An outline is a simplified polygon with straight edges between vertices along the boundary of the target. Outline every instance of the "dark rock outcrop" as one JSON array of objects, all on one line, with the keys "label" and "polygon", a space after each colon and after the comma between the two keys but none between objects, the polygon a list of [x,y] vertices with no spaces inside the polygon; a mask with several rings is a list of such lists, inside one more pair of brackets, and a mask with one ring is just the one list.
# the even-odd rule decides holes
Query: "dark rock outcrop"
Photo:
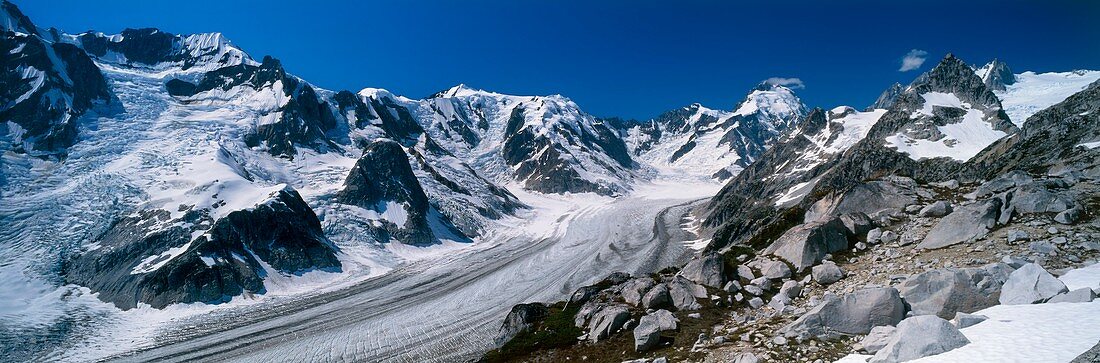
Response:
[{"label": "dark rock outcrop", "polygon": [[[382,225],[377,236],[379,241],[389,241],[391,237],[407,244],[424,245],[435,243],[434,235],[429,226],[429,201],[409,164],[408,156],[399,143],[388,140],[381,140],[370,144],[365,148],[363,156],[358,160],[346,179],[343,188],[336,196],[336,202],[356,206],[374,211],[390,218],[379,218],[378,222]],[[396,207],[402,210],[389,210]]]},{"label": "dark rock outcrop", "polygon": [[90,109],[96,102],[110,102],[110,93],[103,75],[87,55],[74,45],[50,41],[41,36],[34,24],[11,3],[4,0],[0,5],[5,17],[14,19],[13,28],[0,28],[0,84],[4,85],[0,90],[0,120],[12,122],[24,130],[19,138],[21,151],[37,154],[64,154],[66,148],[77,142],[78,134],[76,119]]},{"label": "dark rock outcrop", "polygon": [[[133,308],[140,302],[160,309],[170,304],[196,302],[217,303],[245,293],[257,294],[266,292],[262,281],[268,275],[265,265],[280,273],[297,274],[313,270],[339,271],[341,265],[336,256],[337,250],[325,237],[315,214],[294,190],[287,188],[273,194],[265,201],[249,209],[234,211],[217,220],[212,220],[202,211],[190,211],[179,221],[170,221],[168,212],[160,210],[145,211],[119,220],[91,244],[96,247],[84,252],[68,262],[65,268],[66,282],[85,286],[98,293],[98,297],[123,309]],[[164,229],[154,226],[168,224]]]}]

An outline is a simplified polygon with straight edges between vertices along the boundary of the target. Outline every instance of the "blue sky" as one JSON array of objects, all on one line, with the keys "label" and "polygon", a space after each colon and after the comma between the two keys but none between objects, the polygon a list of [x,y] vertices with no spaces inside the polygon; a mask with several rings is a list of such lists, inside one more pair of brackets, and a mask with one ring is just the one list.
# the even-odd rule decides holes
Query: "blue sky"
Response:
[{"label": "blue sky", "polygon": [[[269,54],[282,60],[287,70],[321,87],[334,90],[378,87],[411,97],[422,97],[459,83],[509,94],[566,94],[592,115],[649,118],[663,111],[696,102],[715,108],[731,109],[754,84],[771,77],[799,78],[805,87],[796,91],[809,106],[867,105],[892,82],[907,83],[950,51],[969,63],[983,63],[997,56],[1015,70],[1059,71],[1083,68],[1100,69],[1100,27],[1092,20],[1100,14],[1099,1],[771,1],[451,1],[158,1],[14,0],[38,26],[54,26],[71,33],[92,29],[113,34],[127,27],[156,27],[173,33],[222,32],[257,59]],[[914,70],[900,73],[903,58],[914,49],[926,52],[927,61]]]}]

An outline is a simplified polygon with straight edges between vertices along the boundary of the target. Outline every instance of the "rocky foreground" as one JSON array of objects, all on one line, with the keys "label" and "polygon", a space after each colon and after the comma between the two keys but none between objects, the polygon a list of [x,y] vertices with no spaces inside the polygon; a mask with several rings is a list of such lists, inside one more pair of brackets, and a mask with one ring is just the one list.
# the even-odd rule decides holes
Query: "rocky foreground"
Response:
[{"label": "rocky foreground", "polygon": [[982,183],[945,182],[925,184],[894,176],[867,182],[838,197],[822,199],[805,213],[803,223],[787,230],[764,249],[737,247],[699,257],[679,269],[671,268],[649,276],[612,275],[602,282],[577,290],[568,301],[551,305],[536,303],[515,306],[501,328],[500,348],[486,355],[486,361],[573,361],[818,362],[833,361],[858,352],[850,361],[902,362],[943,353],[971,343],[959,329],[982,323],[987,317],[971,313],[997,305],[1076,303],[1092,302],[1097,292],[1088,288],[1069,289],[1056,277],[1076,267],[1094,264],[1100,251],[1100,220],[1094,213],[1100,180],[1074,171],[1053,175],[1033,175],[1015,170]]}]

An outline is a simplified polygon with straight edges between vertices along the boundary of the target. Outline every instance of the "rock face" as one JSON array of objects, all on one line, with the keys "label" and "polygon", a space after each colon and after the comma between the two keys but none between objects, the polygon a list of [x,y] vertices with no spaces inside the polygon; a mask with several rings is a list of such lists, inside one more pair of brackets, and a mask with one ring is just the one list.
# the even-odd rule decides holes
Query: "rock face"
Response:
[{"label": "rock face", "polygon": [[[88,287],[99,294],[99,298],[113,303],[123,309],[134,308],[139,302],[162,309],[169,304],[198,302],[215,303],[243,293],[264,293],[263,279],[266,274],[261,262],[281,273],[297,274],[316,269],[339,271],[341,264],[336,257],[337,249],[325,238],[316,215],[294,190],[288,188],[274,193],[265,201],[252,208],[231,212],[222,218],[212,221],[201,212],[189,212],[176,224],[164,229],[156,229],[155,225],[169,221],[169,213],[165,211],[147,211],[118,221],[94,242],[101,247],[87,251],[73,259],[66,267],[66,281]],[[211,225],[207,231],[201,232],[198,225]],[[202,233],[197,237],[192,239],[192,233]]]},{"label": "rock face", "polygon": [[725,263],[721,255],[710,253],[689,262],[681,269],[680,275],[696,283],[715,288],[719,288],[723,286],[725,279],[726,268]]},{"label": "rock face", "polygon": [[945,320],[934,316],[919,316],[906,319],[899,324],[895,333],[886,346],[876,353],[869,362],[882,363],[888,363],[903,362],[934,355],[949,351],[966,345],[971,342],[954,326]]},{"label": "rock face", "polygon": [[382,226],[378,231],[380,241],[387,241],[392,238],[408,244],[419,245],[431,244],[435,242],[434,236],[429,226],[429,201],[409,164],[407,155],[397,142],[383,140],[368,145],[362,157],[358,160],[346,179],[343,188],[336,196],[337,202],[356,206],[373,211],[381,216],[377,219]]},{"label": "rock face", "polygon": [[992,306],[997,304],[1002,284],[1006,281],[1012,270],[1008,265],[997,263],[977,268],[955,269],[937,269],[918,274],[907,279],[897,288],[909,305],[914,315],[935,315],[945,319],[950,319],[958,312],[969,313]]},{"label": "rock face", "polygon": [[[992,90],[1002,91],[1006,90],[1006,86],[1014,84],[1017,79],[1005,62],[994,59],[993,61],[978,69],[976,72],[988,88]],[[1021,122],[1025,120],[1015,120],[1013,121]]]},{"label": "rock face", "polygon": [[543,319],[549,314],[549,309],[545,304],[539,303],[516,304],[506,317],[502,325],[495,341],[496,345],[500,346],[510,340],[518,334],[531,328],[534,323]]},{"label": "rock face", "polygon": [[638,326],[634,328],[633,332],[635,341],[635,349],[639,352],[650,350],[658,344],[661,331],[678,330],[678,319],[673,316],[671,312],[661,309],[642,317],[639,321]]},{"label": "rock face", "polygon": [[950,214],[940,220],[928,233],[923,241],[916,248],[935,249],[953,245],[983,236],[993,229],[997,223],[1002,204],[1000,200],[995,198],[960,207]]},{"label": "rock face", "polygon": [[799,273],[819,262],[825,255],[847,249],[849,246],[845,228],[839,219],[833,219],[826,222],[813,222],[800,225],[790,229],[761,253],[775,255],[790,263]]},{"label": "rock face", "polygon": [[1029,263],[1013,272],[1003,286],[999,299],[1000,303],[1005,305],[1030,304],[1041,302],[1068,291],[1067,286],[1040,266],[1034,263]]},{"label": "rock face", "polygon": [[0,25],[0,89],[0,120],[12,122],[22,129],[22,133],[13,133],[17,146],[16,151],[38,154],[65,154],[65,149],[78,140],[77,118],[93,107],[97,103],[110,102],[110,93],[103,75],[86,53],[73,44],[52,41],[51,34],[44,34],[12,3],[4,0],[0,5],[0,18],[13,20]]},{"label": "rock face", "polygon": [[874,326],[895,325],[905,317],[905,305],[896,289],[890,288],[872,288],[862,290],[839,297],[832,295],[826,295],[824,301],[783,329],[785,335],[805,335],[827,339],[834,338],[840,335],[854,335],[867,334]]}]

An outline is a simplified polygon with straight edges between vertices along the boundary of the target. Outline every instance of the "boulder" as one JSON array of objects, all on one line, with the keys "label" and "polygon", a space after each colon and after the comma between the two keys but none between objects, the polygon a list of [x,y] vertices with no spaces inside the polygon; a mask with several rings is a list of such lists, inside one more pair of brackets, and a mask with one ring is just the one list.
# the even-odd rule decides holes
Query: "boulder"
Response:
[{"label": "boulder", "polygon": [[640,301],[643,308],[647,309],[674,309],[675,307],[672,300],[668,286],[665,284],[657,284],[644,295]]},{"label": "boulder", "polygon": [[747,281],[750,281],[756,278],[751,268],[745,265],[738,265],[736,269],[738,277]]},{"label": "boulder", "polygon": [[934,249],[949,246],[977,238],[985,235],[996,225],[1002,202],[998,199],[990,199],[983,202],[978,202],[958,208],[950,214],[943,218],[931,229],[917,248]]},{"label": "boulder", "polygon": [[762,252],[777,256],[790,263],[797,272],[801,272],[819,262],[828,254],[844,250],[848,248],[847,230],[839,219],[834,218],[824,222],[812,222],[799,225],[788,230]]},{"label": "boulder", "polygon": [[1068,225],[1076,223],[1080,218],[1081,214],[1081,210],[1079,207],[1075,207],[1062,211],[1055,215],[1054,220],[1055,222]]},{"label": "boulder", "polygon": [[1003,286],[999,299],[1000,303],[1005,305],[1030,304],[1044,301],[1057,295],[1068,291],[1067,286],[1040,266],[1034,263],[1028,263],[1010,274],[1008,279]]},{"label": "boulder", "polygon": [[951,322],[959,329],[966,328],[977,324],[989,319],[989,317],[984,315],[963,313],[959,311]]},{"label": "boulder", "polygon": [[630,317],[629,308],[625,305],[616,304],[605,306],[593,315],[588,326],[588,338],[590,342],[594,343],[607,338],[612,334],[620,330]]},{"label": "boulder", "polygon": [[646,277],[646,278],[633,279],[626,282],[622,285],[620,292],[621,295],[626,302],[632,305],[638,306],[648,290],[657,284],[654,279]]},{"label": "boulder", "polygon": [[1051,191],[1041,184],[1030,184],[1019,187],[1012,192],[1009,201],[1014,211],[1018,213],[1058,213],[1074,207],[1072,199]]},{"label": "boulder", "polygon": [[803,285],[797,281],[789,280],[784,282],[779,291],[777,296],[783,296],[789,299],[793,299],[800,295]]},{"label": "boulder", "polygon": [[898,286],[898,290],[909,305],[914,315],[935,315],[945,319],[950,319],[958,312],[968,313],[983,309],[997,304],[1001,286],[1008,278],[1012,268],[1002,263],[995,263],[976,268],[955,269],[949,268],[931,270],[910,277]]},{"label": "boulder", "polygon": [[498,347],[510,340],[518,334],[531,328],[532,324],[548,316],[549,310],[547,306],[541,303],[529,303],[515,305],[506,317],[504,322],[501,327],[495,340]]},{"label": "boulder", "polygon": [[754,309],[758,309],[764,305],[764,304],[763,300],[759,297],[754,297],[748,301],[749,305]]},{"label": "boulder", "polygon": [[661,309],[642,317],[633,331],[636,351],[641,352],[651,349],[656,346],[659,341],[661,331],[676,330],[678,327],[678,319],[674,317],[672,313],[666,310]]},{"label": "boulder", "polygon": [[905,304],[896,289],[885,287],[864,289],[839,297],[832,295],[826,295],[822,302],[783,329],[785,335],[803,335],[827,339],[835,338],[841,335],[860,335],[869,333],[874,326],[895,325],[905,317]]},{"label": "boulder", "polygon": [[760,270],[762,277],[769,279],[781,279],[790,277],[792,273],[789,267],[783,262],[771,260],[764,260],[760,262]]},{"label": "boulder", "polygon": [[1026,231],[1018,230],[1009,230],[1007,233],[1007,241],[1011,243],[1019,241],[1024,241],[1029,239],[1029,235]]},{"label": "boulder", "polygon": [[1043,254],[1048,254],[1057,250],[1057,247],[1050,241],[1037,241],[1029,243],[1029,250],[1036,253]]},{"label": "boulder", "polygon": [[824,285],[828,285],[836,282],[843,278],[845,275],[844,271],[835,263],[830,261],[825,262],[812,268],[811,273],[812,279],[819,284]]},{"label": "boulder", "polygon": [[916,316],[903,321],[898,325],[895,333],[888,343],[871,358],[869,362],[876,363],[886,363],[903,362],[934,355],[949,351],[964,346],[970,342],[956,327],[944,319],[934,316]]},{"label": "boulder", "polygon": [[735,356],[732,363],[758,363],[759,361],[757,356],[751,352],[743,352]]},{"label": "boulder", "polygon": [[871,229],[875,228],[874,222],[865,214],[861,212],[857,212],[853,213],[842,214],[839,218],[842,223],[848,232],[849,236],[856,237],[865,236]]},{"label": "boulder", "polygon": [[860,342],[860,344],[865,352],[869,354],[874,354],[886,346],[895,333],[897,327],[886,325],[874,327]]},{"label": "boulder", "polygon": [[937,201],[924,207],[917,214],[922,217],[942,217],[952,212],[952,208],[951,204],[945,201]]},{"label": "boulder", "polygon": [[1006,191],[1018,186],[1027,185],[1033,183],[1033,178],[1023,171],[1014,170],[984,183],[974,190],[973,196],[977,198],[983,198],[998,193]]},{"label": "boulder", "polygon": [[1096,297],[1096,295],[1092,289],[1085,287],[1087,288],[1081,288],[1052,297],[1047,303],[1085,303],[1093,301]]},{"label": "boulder", "polygon": [[741,285],[736,281],[729,281],[723,286],[722,290],[728,293],[734,293],[740,290],[741,289]]},{"label": "boulder", "polygon": [[707,297],[707,293],[703,287],[692,282],[681,276],[677,276],[671,281],[667,282],[669,296],[675,308],[682,311],[693,310],[697,310],[702,307],[696,300],[696,298],[703,298]]},{"label": "boulder", "polygon": [[874,228],[867,232],[866,238],[866,242],[869,244],[874,245],[879,243],[881,238],[883,234],[883,230],[880,228]]},{"label": "boulder", "polygon": [[678,274],[688,279],[699,284],[716,288],[720,288],[725,281],[725,263],[721,255],[711,253],[692,260],[685,265]]}]

